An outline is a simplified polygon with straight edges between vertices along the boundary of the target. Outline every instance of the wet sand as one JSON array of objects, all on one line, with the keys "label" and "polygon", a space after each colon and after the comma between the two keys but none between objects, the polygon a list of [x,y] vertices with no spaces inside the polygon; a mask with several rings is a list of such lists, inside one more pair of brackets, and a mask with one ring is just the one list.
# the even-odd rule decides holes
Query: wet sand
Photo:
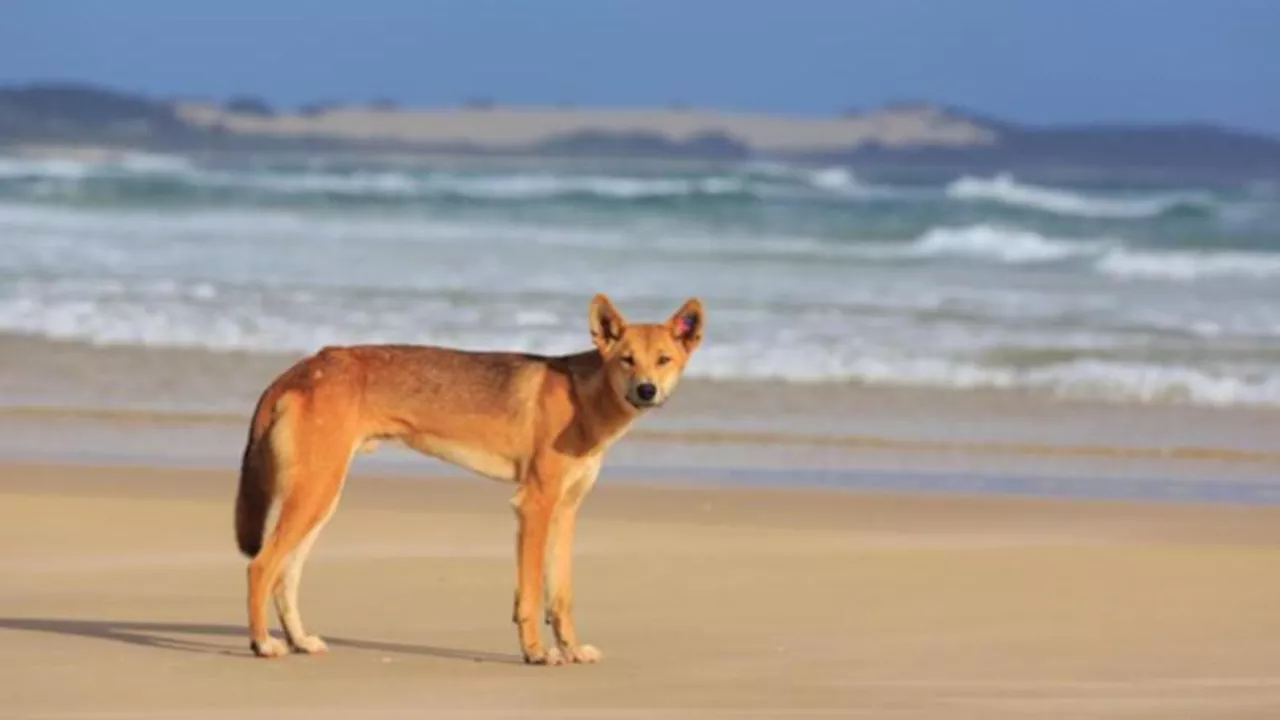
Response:
[{"label": "wet sand", "polygon": [[598,666],[537,668],[520,665],[510,613],[514,528],[506,487],[483,480],[379,478],[358,470],[308,569],[300,600],[309,629],[329,639],[330,655],[265,661],[250,657],[244,630],[243,568],[231,537],[232,470],[6,463],[0,467],[0,647],[5,717],[672,717],[1075,718],[1273,718],[1280,713],[1280,507],[1100,502],[764,489],[652,487],[604,478],[583,510],[577,556],[578,620],[585,639],[601,647],[606,659]]}]

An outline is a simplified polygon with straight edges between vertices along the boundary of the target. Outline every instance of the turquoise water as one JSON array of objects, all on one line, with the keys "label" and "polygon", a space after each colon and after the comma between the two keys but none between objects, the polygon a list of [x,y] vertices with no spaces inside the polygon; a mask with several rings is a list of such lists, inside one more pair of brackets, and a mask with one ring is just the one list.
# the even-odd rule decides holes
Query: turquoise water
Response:
[{"label": "turquoise water", "polygon": [[956,388],[1018,388],[1064,396],[1212,404],[1280,404],[1280,195],[1275,187],[1203,188],[1170,183],[1163,187],[1037,186],[1007,175],[954,177],[932,184],[894,184],[843,167],[807,168],[764,163],[696,166],[606,162],[486,161],[383,165],[324,162],[216,161],[138,154],[107,163],[0,158],[0,332],[10,338],[60,339],[82,343],[88,353],[103,345],[193,348],[213,353],[307,351],[324,344],[390,340],[557,352],[583,348],[585,308],[592,293],[605,291],[635,319],[662,319],[691,294],[708,303],[709,336],[689,372],[699,377]]}]

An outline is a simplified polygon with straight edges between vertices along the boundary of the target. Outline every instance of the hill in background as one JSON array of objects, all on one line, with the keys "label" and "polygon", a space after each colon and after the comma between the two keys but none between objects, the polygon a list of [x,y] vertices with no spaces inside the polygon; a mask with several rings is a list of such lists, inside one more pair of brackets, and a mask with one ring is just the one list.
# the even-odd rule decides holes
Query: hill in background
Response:
[{"label": "hill in background", "polygon": [[386,99],[356,107],[323,102],[283,113],[257,98],[239,97],[222,102],[165,100],[83,84],[47,83],[0,89],[0,146],[102,147],[173,152],[434,153],[573,157],[596,156],[705,160],[763,159],[847,164],[884,170],[970,172],[1013,171],[1029,176],[1059,174],[1247,180],[1280,178],[1280,139],[1205,124],[1025,126],[925,103],[902,104],[834,118],[730,113],[682,107],[628,110],[580,108],[505,108],[480,99],[456,108],[424,109],[401,108]]}]

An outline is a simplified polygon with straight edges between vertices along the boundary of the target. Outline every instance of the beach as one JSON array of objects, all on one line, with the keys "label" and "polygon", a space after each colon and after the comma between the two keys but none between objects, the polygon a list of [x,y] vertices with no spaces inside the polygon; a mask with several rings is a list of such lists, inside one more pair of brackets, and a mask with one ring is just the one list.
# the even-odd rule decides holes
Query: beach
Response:
[{"label": "beach", "polygon": [[1280,594],[1280,507],[1262,505],[1056,500],[996,495],[860,492],[823,489],[681,486],[624,478],[604,478],[582,512],[576,562],[579,628],[606,654],[600,665],[547,668],[521,666],[510,617],[514,528],[506,486],[475,478],[380,476],[356,467],[339,511],[314,552],[300,597],[309,628],[328,639],[329,655],[266,661],[250,656],[243,624],[244,561],[235,552],[229,519],[235,478],[232,462],[216,470],[68,461],[57,463],[6,462],[0,469],[0,663],[5,673],[4,717],[480,717],[522,717],[1265,718],[1280,709],[1280,617],[1273,611]]}]

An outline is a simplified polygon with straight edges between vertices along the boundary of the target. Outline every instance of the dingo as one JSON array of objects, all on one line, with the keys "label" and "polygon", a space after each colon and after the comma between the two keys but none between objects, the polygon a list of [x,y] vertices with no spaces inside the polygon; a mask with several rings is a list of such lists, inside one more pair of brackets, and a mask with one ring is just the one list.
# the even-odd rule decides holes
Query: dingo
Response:
[{"label": "dingo", "polygon": [[[577,510],[596,479],[604,455],[644,410],[662,405],[673,393],[688,360],[703,338],[704,317],[701,301],[692,297],[663,324],[628,324],[605,295],[596,295],[590,304],[589,323],[595,350],[559,357],[401,345],[328,347],[288,368],[265,389],[254,412],[244,453],[234,514],[239,549],[248,557],[248,607],[251,648],[258,657],[279,657],[289,649],[268,633],[267,597],[270,592],[292,650],[314,654],[327,649],[321,638],[305,633],[296,597],[308,553],[336,507],[353,456],[387,438],[487,477],[518,484],[511,501],[518,519],[518,573],[513,617],[525,661],[531,664],[598,661],[600,652],[578,640],[572,617],[571,551]],[[538,621],[542,614],[545,557],[549,540],[552,559],[547,576],[546,620],[554,631],[558,648],[544,648]],[[278,499],[279,518],[264,544],[268,512]]]}]

